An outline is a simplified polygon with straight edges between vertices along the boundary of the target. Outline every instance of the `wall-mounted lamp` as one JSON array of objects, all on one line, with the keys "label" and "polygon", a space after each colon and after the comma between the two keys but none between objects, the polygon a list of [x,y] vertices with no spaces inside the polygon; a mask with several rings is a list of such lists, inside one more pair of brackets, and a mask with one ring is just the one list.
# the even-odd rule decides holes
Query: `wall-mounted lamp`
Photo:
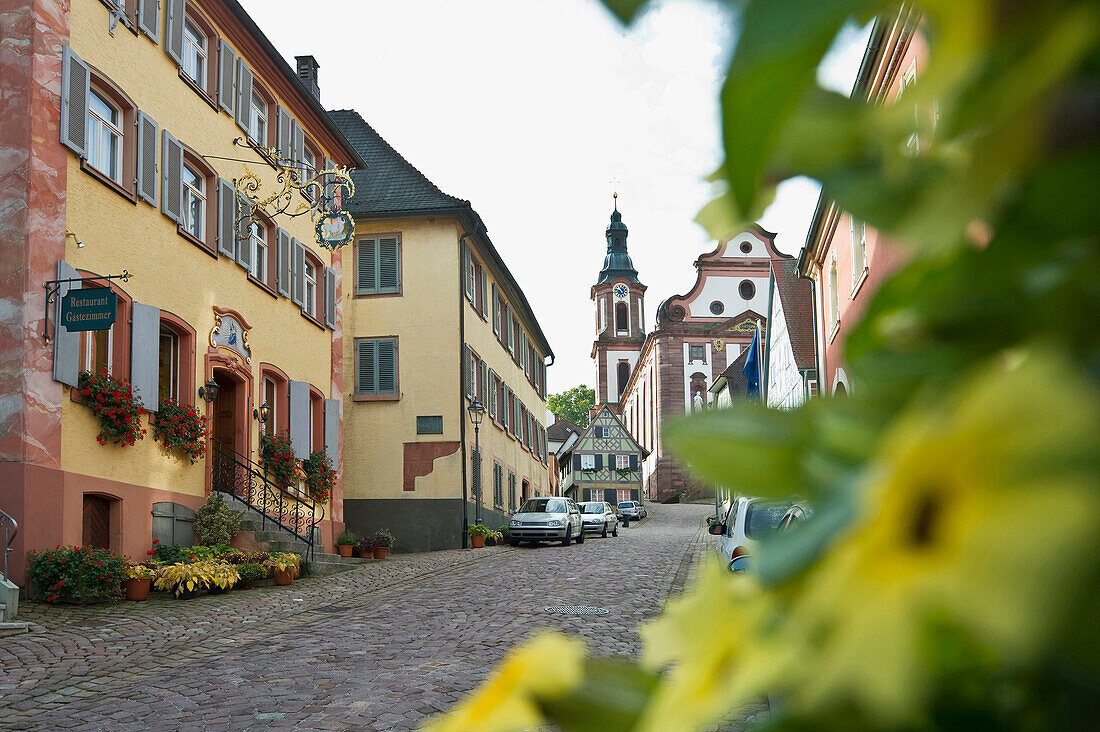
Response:
[{"label": "wall-mounted lamp", "polygon": [[70,237],[73,238],[76,244],[77,248],[84,248],[84,243],[77,237],[75,233],[68,231],[65,232],[65,237],[68,238]]},{"label": "wall-mounted lamp", "polygon": [[215,400],[220,387],[212,377],[204,386],[200,386],[198,390],[198,396],[208,403],[212,402]]},{"label": "wall-mounted lamp", "polygon": [[270,414],[270,405],[265,401],[259,408],[253,410],[253,418],[262,423],[266,423]]}]

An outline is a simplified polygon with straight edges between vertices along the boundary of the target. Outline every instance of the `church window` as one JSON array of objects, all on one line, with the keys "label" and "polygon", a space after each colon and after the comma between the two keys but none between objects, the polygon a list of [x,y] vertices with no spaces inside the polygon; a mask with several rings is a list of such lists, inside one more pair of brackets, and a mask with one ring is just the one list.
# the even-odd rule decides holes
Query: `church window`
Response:
[{"label": "church window", "polygon": [[752,248],[751,243],[747,242],[742,242],[740,245],[740,251],[746,254],[750,253]]},{"label": "church window", "polygon": [[753,282],[749,280],[743,280],[739,286],[739,292],[743,299],[748,300],[752,299],[756,292],[756,288]]},{"label": "church window", "polygon": [[713,301],[709,307],[711,313],[715,315],[721,315],[724,311],[724,306],[722,302],[718,301]]},{"label": "church window", "polygon": [[615,305],[616,333],[627,333],[629,330],[629,325],[628,312],[626,303],[620,302]]},{"label": "church window", "polygon": [[626,388],[629,378],[629,364],[625,361],[620,361],[617,366],[618,376],[618,395],[621,396]]},{"label": "church window", "polygon": [[689,361],[693,362],[697,361],[705,363],[705,348],[703,344],[692,344],[690,347],[690,356]]}]

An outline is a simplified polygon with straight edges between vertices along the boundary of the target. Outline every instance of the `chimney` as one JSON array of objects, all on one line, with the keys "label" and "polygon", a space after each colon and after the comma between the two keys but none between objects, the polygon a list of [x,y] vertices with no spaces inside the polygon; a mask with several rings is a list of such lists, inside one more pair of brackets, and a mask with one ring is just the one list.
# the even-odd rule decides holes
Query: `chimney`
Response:
[{"label": "chimney", "polygon": [[305,56],[296,56],[297,72],[298,78],[319,103],[320,97],[318,79],[319,62],[311,55]]}]

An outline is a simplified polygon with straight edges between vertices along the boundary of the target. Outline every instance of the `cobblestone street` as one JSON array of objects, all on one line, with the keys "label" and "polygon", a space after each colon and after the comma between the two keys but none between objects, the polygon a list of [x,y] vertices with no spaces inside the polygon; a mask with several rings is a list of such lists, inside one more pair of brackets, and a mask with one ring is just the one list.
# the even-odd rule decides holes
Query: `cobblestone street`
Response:
[{"label": "cobblestone street", "polygon": [[[630,655],[638,651],[637,623],[657,614],[671,591],[678,592],[704,548],[706,505],[650,505],[650,516],[612,538],[590,537],[583,545],[498,548],[395,556],[333,577],[304,579],[287,588],[272,587],[181,601],[163,600],[90,608],[46,608],[29,604],[21,618],[33,622],[30,633],[0,640],[0,726],[16,729],[232,729],[249,728],[346,729],[409,729],[454,702],[479,683],[505,651],[539,628],[554,627],[586,637],[595,655]],[[611,610],[605,617],[571,617],[547,614],[546,605],[596,605]]]}]

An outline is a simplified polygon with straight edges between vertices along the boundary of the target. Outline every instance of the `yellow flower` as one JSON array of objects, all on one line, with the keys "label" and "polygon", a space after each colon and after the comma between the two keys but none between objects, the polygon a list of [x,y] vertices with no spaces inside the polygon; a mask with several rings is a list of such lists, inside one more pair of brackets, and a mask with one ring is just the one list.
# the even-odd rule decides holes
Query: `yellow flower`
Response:
[{"label": "yellow flower", "polygon": [[683,596],[669,603],[661,617],[640,629],[644,642],[643,664],[655,672],[670,666],[645,710],[638,726],[638,730],[657,732],[675,729],[694,729],[742,703],[762,696],[795,657],[794,649],[785,643],[783,634],[775,631],[783,625],[784,609],[776,596],[764,593],[750,576],[732,576],[717,561],[709,560],[694,588]]},{"label": "yellow flower", "polygon": [[946,617],[993,653],[999,663],[1026,662],[1044,649],[1060,626],[1067,608],[1098,553],[1096,525],[1100,519],[1095,477],[1084,467],[1097,451],[1098,398],[1095,389],[1057,360],[1030,355],[996,366],[953,396],[946,394],[940,409],[903,419],[885,442],[880,459],[870,469],[862,523],[811,572],[793,610],[792,625],[802,633],[807,660],[797,675],[785,680],[795,704],[807,707],[851,701],[889,721],[917,713],[932,687],[917,645],[931,618]]},{"label": "yellow flower", "polygon": [[525,729],[542,725],[545,721],[536,703],[536,698],[549,699],[561,697],[578,686],[583,675],[584,643],[556,632],[547,632],[536,635],[511,651],[501,664],[478,689],[447,713],[429,723],[424,729],[434,732],[460,732],[464,730],[475,730],[479,732]]}]

